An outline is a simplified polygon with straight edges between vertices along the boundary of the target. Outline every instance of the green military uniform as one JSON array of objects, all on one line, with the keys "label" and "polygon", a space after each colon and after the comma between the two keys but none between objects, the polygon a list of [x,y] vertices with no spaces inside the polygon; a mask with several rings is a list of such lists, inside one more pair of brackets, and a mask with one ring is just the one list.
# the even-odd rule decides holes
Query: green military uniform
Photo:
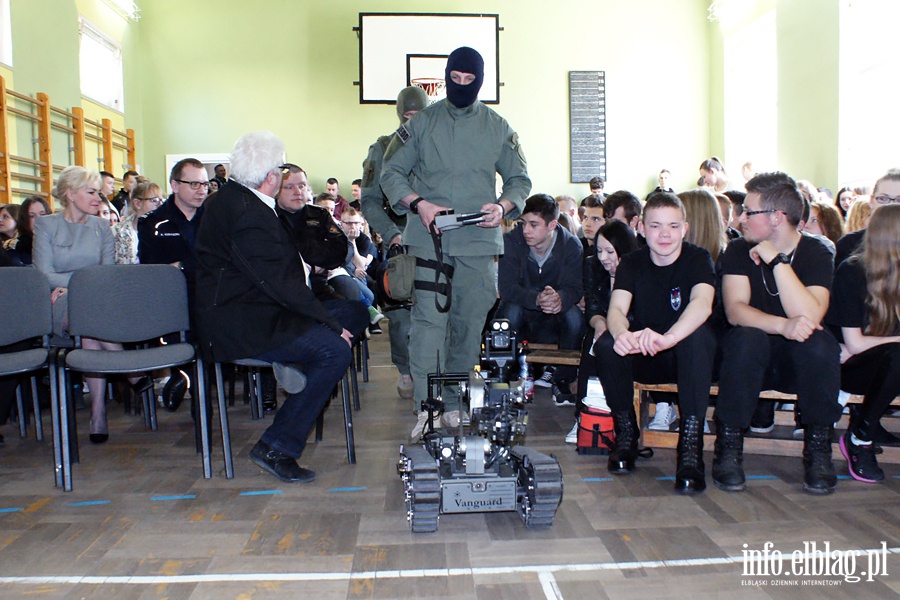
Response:
[{"label": "green military uniform", "polygon": [[[385,243],[389,244],[394,237],[401,234],[400,226],[405,226],[406,217],[398,215],[391,208],[383,192],[379,181],[385,152],[392,136],[382,136],[369,147],[368,155],[363,165],[364,174],[361,183],[361,209],[372,229],[380,233]],[[410,375],[408,341],[410,326],[410,309],[402,307],[389,308],[384,311],[390,322],[389,332],[391,344],[391,357],[393,363],[401,374]]]},{"label": "green military uniform", "polygon": [[[421,111],[400,128],[388,147],[380,181],[385,194],[397,213],[409,212],[398,202],[412,193],[432,203],[454,209],[458,213],[478,212],[484,204],[498,201],[495,185],[497,172],[503,179],[502,197],[516,206],[508,216],[514,218],[520,214],[531,188],[531,183],[517,135],[503,118],[480,102],[460,109],[444,99]],[[420,401],[427,397],[427,374],[435,371],[439,351],[442,371],[466,372],[479,362],[481,334],[488,313],[496,299],[496,256],[503,252],[501,229],[468,226],[442,234],[443,262],[453,267],[451,309],[445,314],[436,309],[434,291],[416,290],[416,302],[413,308],[410,338],[410,366],[415,388],[414,399]],[[410,217],[402,237],[411,254],[420,258],[434,260],[435,254],[432,239],[418,217]],[[434,270],[417,267],[416,280],[434,281]]]}]

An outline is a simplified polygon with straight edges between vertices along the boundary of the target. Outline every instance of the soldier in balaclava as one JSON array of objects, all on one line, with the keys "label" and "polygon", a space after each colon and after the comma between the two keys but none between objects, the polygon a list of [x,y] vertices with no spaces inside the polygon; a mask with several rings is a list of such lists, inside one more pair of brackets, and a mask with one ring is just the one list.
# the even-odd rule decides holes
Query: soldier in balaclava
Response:
[{"label": "soldier in balaclava", "polygon": [[[406,226],[406,216],[398,214],[392,210],[381,188],[379,181],[384,154],[394,133],[380,137],[369,148],[368,155],[363,164],[364,173],[361,183],[361,205],[363,214],[373,230],[378,231],[389,249],[402,243],[401,228]],[[383,309],[390,322],[389,331],[392,361],[399,371],[397,386],[398,396],[409,401],[413,396],[413,383],[410,373],[408,344],[410,324],[410,305],[388,306]],[[429,97],[421,87],[411,86],[400,91],[397,100],[396,109],[401,125],[406,123],[411,117],[429,105]]]},{"label": "soldier in balaclava", "polygon": [[[505,120],[477,99],[484,80],[484,60],[476,50],[462,46],[449,55],[445,71],[447,98],[429,106],[399,128],[386,151],[380,185],[395,211],[417,215],[408,219],[402,240],[416,259],[416,300],[412,309],[409,353],[416,405],[427,399],[427,376],[440,364],[441,372],[466,372],[479,363],[481,336],[487,315],[497,298],[496,275],[496,256],[502,253],[503,243],[499,225],[504,217],[518,218],[532,186],[517,135]],[[429,231],[437,212],[452,209],[458,214],[485,212],[483,223],[444,232],[439,236],[442,262],[437,262],[436,241]],[[467,417],[463,408],[445,396],[445,411],[439,425],[452,428]],[[427,412],[421,412],[412,437],[417,438],[426,426]],[[504,181],[500,198],[496,194],[496,174]]]}]

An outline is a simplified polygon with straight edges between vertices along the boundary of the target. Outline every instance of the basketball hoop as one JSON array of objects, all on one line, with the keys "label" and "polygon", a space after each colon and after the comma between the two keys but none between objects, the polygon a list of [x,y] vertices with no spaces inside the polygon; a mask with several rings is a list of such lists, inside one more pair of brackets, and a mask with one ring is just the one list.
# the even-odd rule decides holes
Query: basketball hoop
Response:
[{"label": "basketball hoop", "polygon": [[445,87],[445,80],[437,78],[416,78],[411,80],[412,85],[422,88],[429,97],[430,103],[433,103],[441,99],[446,96]]}]

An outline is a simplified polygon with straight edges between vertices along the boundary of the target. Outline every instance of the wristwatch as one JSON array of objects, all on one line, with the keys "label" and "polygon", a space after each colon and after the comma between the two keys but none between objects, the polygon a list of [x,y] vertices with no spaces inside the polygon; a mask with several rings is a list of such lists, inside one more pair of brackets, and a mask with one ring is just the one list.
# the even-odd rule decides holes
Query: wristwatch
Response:
[{"label": "wristwatch", "polygon": [[787,255],[783,253],[779,253],[766,265],[772,269],[779,264],[785,263],[790,265],[790,259]]},{"label": "wristwatch", "polygon": [[417,197],[417,198],[410,202],[408,207],[411,212],[415,214],[419,214],[418,213],[417,205],[425,199],[421,197]]}]

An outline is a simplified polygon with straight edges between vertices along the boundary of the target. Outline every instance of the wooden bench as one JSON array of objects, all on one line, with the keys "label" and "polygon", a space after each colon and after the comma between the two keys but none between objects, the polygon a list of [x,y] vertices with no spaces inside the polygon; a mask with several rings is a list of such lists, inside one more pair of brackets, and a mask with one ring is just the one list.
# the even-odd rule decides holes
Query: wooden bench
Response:
[{"label": "wooden bench", "polygon": [[[765,434],[748,433],[744,441],[744,453],[790,456],[801,456],[803,440],[793,439],[794,419],[793,411],[776,411],[776,428],[771,433]],[[650,392],[667,392],[677,394],[677,384],[642,384],[636,382],[634,386],[634,404],[642,434],[642,445],[656,448],[677,448],[678,433],[671,431],[659,431],[646,429],[650,418]],[[767,390],[760,393],[761,399],[789,402],[797,402],[796,394],[787,394],[772,390]],[[892,447],[883,447],[883,453],[878,458],[879,462],[900,463],[900,448]],[[704,436],[704,449],[711,452],[714,447],[715,433]],[[847,428],[848,422],[848,415],[842,415],[837,427],[840,431]],[[863,396],[851,395],[848,404],[859,404],[863,401]],[[718,396],[719,387],[714,385],[710,389],[710,396]],[[892,407],[900,408],[900,397],[892,402]],[[712,421],[713,406],[707,412],[707,420]],[[835,448],[836,456],[840,457],[840,451]]]}]

